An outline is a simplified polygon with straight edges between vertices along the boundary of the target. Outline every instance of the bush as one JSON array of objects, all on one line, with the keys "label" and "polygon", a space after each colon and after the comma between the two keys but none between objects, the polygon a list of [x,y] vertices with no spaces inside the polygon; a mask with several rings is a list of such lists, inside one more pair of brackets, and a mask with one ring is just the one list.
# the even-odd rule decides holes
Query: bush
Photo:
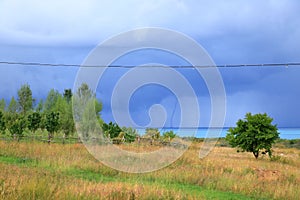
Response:
[{"label": "bush", "polygon": [[130,143],[135,141],[135,140],[138,135],[138,133],[136,129],[129,127],[123,127],[122,130],[124,132],[124,136],[125,142],[126,142]]},{"label": "bush", "polygon": [[102,128],[103,131],[106,137],[113,138],[115,138],[119,136],[120,132],[122,132],[122,130],[118,125],[118,124],[110,122],[111,123],[105,124],[107,123],[103,123]]},{"label": "bush", "polygon": [[171,141],[174,137],[175,139],[176,135],[173,131],[173,130],[165,132],[163,134],[163,139],[166,140]]},{"label": "bush", "polygon": [[159,139],[160,137],[160,133],[158,129],[156,128],[146,128],[145,138],[146,136],[146,138]]}]

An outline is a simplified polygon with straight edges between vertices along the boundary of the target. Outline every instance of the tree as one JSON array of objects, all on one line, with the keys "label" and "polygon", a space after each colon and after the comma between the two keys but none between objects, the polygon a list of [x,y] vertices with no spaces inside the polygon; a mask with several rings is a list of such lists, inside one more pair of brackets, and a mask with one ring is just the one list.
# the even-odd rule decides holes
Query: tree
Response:
[{"label": "tree", "polygon": [[124,137],[125,141],[130,143],[135,141],[135,140],[138,135],[138,134],[137,130],[131,127],[122,127],[122,132],[124,132]]},{"label": "tree", "polygon": [[243,151],[252,152],[256,159],[257,159],[261,150],[265,150],[271,158],[272,154],[271,149],[273,144],[275,140],[279,138],[279,133],[276,125],[272,125],[273,119],[266,114],[258,114],[252,115],[251,113],[247,113],[244,120],[240,119],[236,124],[237,126],[234,128],[230,128],[226,137],[226,139],[232,147],[237,147],[242,149]]},{"label": "tree", "polygon": [[[82,122],[85,110],[94,109],[94,105],[93,104],[91,108],[89,108],[89,105],[91,105],[91,101],[93,101],[93,97],[94,97],[93,93],[90,89],[88,85],[86,83],[82,83],[82,84],[77,90],[73,98],[73,105],[74,117],[76,121],[76,123]],[[91,113],[89,114],[94,114],[92,113]]]},{"label": "tree", "polygon": [[89,87],[88,84],[84,83],[82,83],[82,85],[78,88],[77,93],[78,97],[85,100],[88,99],[92,98],[94,95],[92,91]]},{"label": "tree", "polygon": [[163,133],[163,138],[169,141],[170,141],[177,136],[176,135],[173,131],[174,130],[169,130],[171,131],[167,131]]},{"label": "tree", "polygon": [[2,98],[0,101],[0,111],[5,111],[6,105],[6,103],[4,99]]},{"label": "tree", "polygon": [[94,102],[95,112],[98,119],[102,118],[101,117],[100,113],[102,110],[102,104],[99,100],[98,102],[98,99],[94,98]]},{"label": "tree", "polygon": [[146,128],[145,138],[146,137],[154,139],[159,139],[160,137],[160,133],[158,129],[156,128]]},{"label": "tree", "polygon": [[8,112],[11,113],[16,113],[18,109],[17,102],[14,97],[12,97],[10,102],[8,106]]},{"label": "tree", "polygon": [[32,110],[33,106],[34,99],[32,97],[32,92],[29,85],[27,84],[23,85],[22,85],[20,89],[18,91],[18,104],[20,113],[26,115],[27,112],[31,110]]},{"label": "tree", "polygon": [[40,129],[41,118],[41,114],[38,112],[34,112],[32,113],[31,113],[27,116],[28,126],[27,126],[29,130],[33,132],[34,134],[35,132],[39,127]]},{"label": "tree", "polygon": [[73,113],[74,119],[76,123],[76,127],[81,138],[86,141],[94,138],[95,139],[101,137],[103,135],[99,135],[99,131],[102,121],[100,117],[100,112],[102,109],[102,104],[97,100],[95,95],[93,92],[86,83],[83,83],[78,89],[74,95],[73,98]]},{"label": "tree", "polygon": [[51,89],[48,94],[46,100],[44,104],[44,111],[49,112],[54,111],[56,104],[58,100],[61,96],[61,95],[57,90]]},{"label": "tree", "polygon": [[65,88],[64,93],[63,95],[67,102],[70,103],[73,95],[72,92],[72,90],[70,89],[66,89]]},{"label": "tree", "polygon": [[42,112],[44,107],[43,99],[42,101],[41,99],[37,105],[35,110],[37,111],[35,112]]},{"label": "tree", "polygon": [[[11,132],[12,129],[11,128],[16,120],[17,120],[19,116],[18,116],[19,114],[17,112],[18,109],[17,102],[14,97],[12,97],[7,109],[7,113],[6,111],[4,115],[5,117],[6,128]],[[13,132],[12,134],[14,134]]]},{"label": "tree", "polygon": [[23,132],[27,125],[27,122],[25,118],[19,114],[18,114],[16,119],[15,120],[11,122],[11,124],[8,128],[9,131],[14,139],[17,139],[19,142],[19,139],[23,136]]},{"label": "tree", "polygon": [[4,132],[6,129],[6,125],[4,115],[2,111],[0,109],[0,132],[3,133],[4,133]]},{"label": "tree", "polygon": [[70,102],[68,102],[66,98],[59,97],[56,103],[55,107],[55,111],[59,112],[60,114],[60,130],[62,130],[64,134],[64,137],[68,136],[73,133],[75,132],[75,126],[73,118],[72,110],[72,106]]},{"label": "tree", "polygon": [[45,127],[48,132],[48,142],[50,145],[51,139],[52,138],[53,138],[54,133],[58,131],[59,129],[59,113],[57,112],[52,111],[46,114],[45,123]]},{"label": "tree", "polygon": [[119,136],[119,135],[122,131],[122,130],[117,123],[109,122],[108,124],[104,123],[103,124],[102,129],[106,137],[115,138]]}]

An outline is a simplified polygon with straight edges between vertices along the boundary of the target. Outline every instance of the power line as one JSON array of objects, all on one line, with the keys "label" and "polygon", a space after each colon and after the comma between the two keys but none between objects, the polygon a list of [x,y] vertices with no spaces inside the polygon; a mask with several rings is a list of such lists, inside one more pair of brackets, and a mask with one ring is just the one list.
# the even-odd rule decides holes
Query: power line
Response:
[{"label": "power line", "polygon": [[[210,68],[214,67],[221,68],[228,68],[249,67],[283,67],[300,66],[300,62],[289,62],[285,63],[270,63],[250,64],[236,64],[216,65],[210,65],[212,66],[205,65],[199,66],[173,65],[169,66],[159,65],[146,65],[138,66],[144,68],[148,67],[169,68]],[[31,62],[20,62],[4,61],[0,61],[0,64],[13,65],[31,66],[60,67],[77,67],[98,68],[103,68],[108,66],[98,65],[90,65],[70,64],[66,64],[60,63],[62,64],[51,63]],[[132,68],[137,66],[131,65],[111,65],[110,68]]]}]

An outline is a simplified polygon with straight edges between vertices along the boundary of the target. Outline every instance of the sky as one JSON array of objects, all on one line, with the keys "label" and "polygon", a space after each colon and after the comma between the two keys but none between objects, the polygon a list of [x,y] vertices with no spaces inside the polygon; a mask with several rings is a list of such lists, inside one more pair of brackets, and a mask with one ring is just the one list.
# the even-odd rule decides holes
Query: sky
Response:
[{"label": "sky", "polygon": [[[269,0],[264,1],[252,0],[245,1],[233,0],[228,1],[158,0],[99,1],[93,0],[78,1],[64,0],[42,1],[34,0],[0,0],[0,61],[81,64],[85,61],[92,50],[99,44],[120,33],[134,29],[148,27],[156,27],[173,30],[182,33],[191,38],[202,46],[217,65],[234,64],[249,64],[299,62],[300,42],[300,2],[296,0],[273,1]],[[269,114],[279,127],[300,127],[300,91],[299,87],[300,67],[274,67],[219,68],[226,94],[226,113],[224,126],[233,126],[237,120],[244,117],[247,112]],[[53,88],[61,92],[66,88],[73,88],[79,68],[75,67],[55,67],[14,65],[0,64],[0,98],[9,99],[16,94],[22,84],[29,83],[33,92],[33,96],[37,99],[45,98],[49,90]],[[151,106],[159,104],[164,107],[163,113],[158,116],[156,120],[166,120],[166,126],[175,126],[179,124],[181,112],[174,94],[168,88],[153,84],[148,84],[138,89],[132,94],[129,104],[129,109],[133,120],[138,124],[144,126],[150,122],[149,110]],[[209,126],[212,111],[210,95],[202,77],[191,69],[176,70],[187,79],[194,91],[199,104],[200,114],[200,126]],[[166,52],[147,50],[131,52],[116,60],[113,64],[124,65],[141,65],[149,63],[156,63],[164,65],[183,65],[187,62]],[[111,103],[114,87],[118,81],[128,70],[122,69],[108,69],[99,82],[96,93],[98,98],[103,102],[103,110],[101,114],[105,121],[114,120]],[[140,75],[138,79],[145,79],[147,75]],[[174,80],[174,87],[180,87]],[[190,97],[182,97],[185,101]]]}]

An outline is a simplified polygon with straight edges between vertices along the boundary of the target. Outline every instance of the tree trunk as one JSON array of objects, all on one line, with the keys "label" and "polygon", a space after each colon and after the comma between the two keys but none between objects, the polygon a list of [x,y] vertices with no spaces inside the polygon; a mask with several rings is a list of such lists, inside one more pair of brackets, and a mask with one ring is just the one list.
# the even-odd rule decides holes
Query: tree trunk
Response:
[{"label": "tree trunk", "polygon": [[52,143],[51,142],[52,134],[50,133],[48,133],[48,144]]},{"label": "tree trunk", "polygon": [[255,157],[257,159],[259,155],[259,152],[253,152],[253,154]]},{"label": "tree trunk", "polygon": [[66,134],[64,132],[63,137],[63,144],[65,144],[65,140]]}]

